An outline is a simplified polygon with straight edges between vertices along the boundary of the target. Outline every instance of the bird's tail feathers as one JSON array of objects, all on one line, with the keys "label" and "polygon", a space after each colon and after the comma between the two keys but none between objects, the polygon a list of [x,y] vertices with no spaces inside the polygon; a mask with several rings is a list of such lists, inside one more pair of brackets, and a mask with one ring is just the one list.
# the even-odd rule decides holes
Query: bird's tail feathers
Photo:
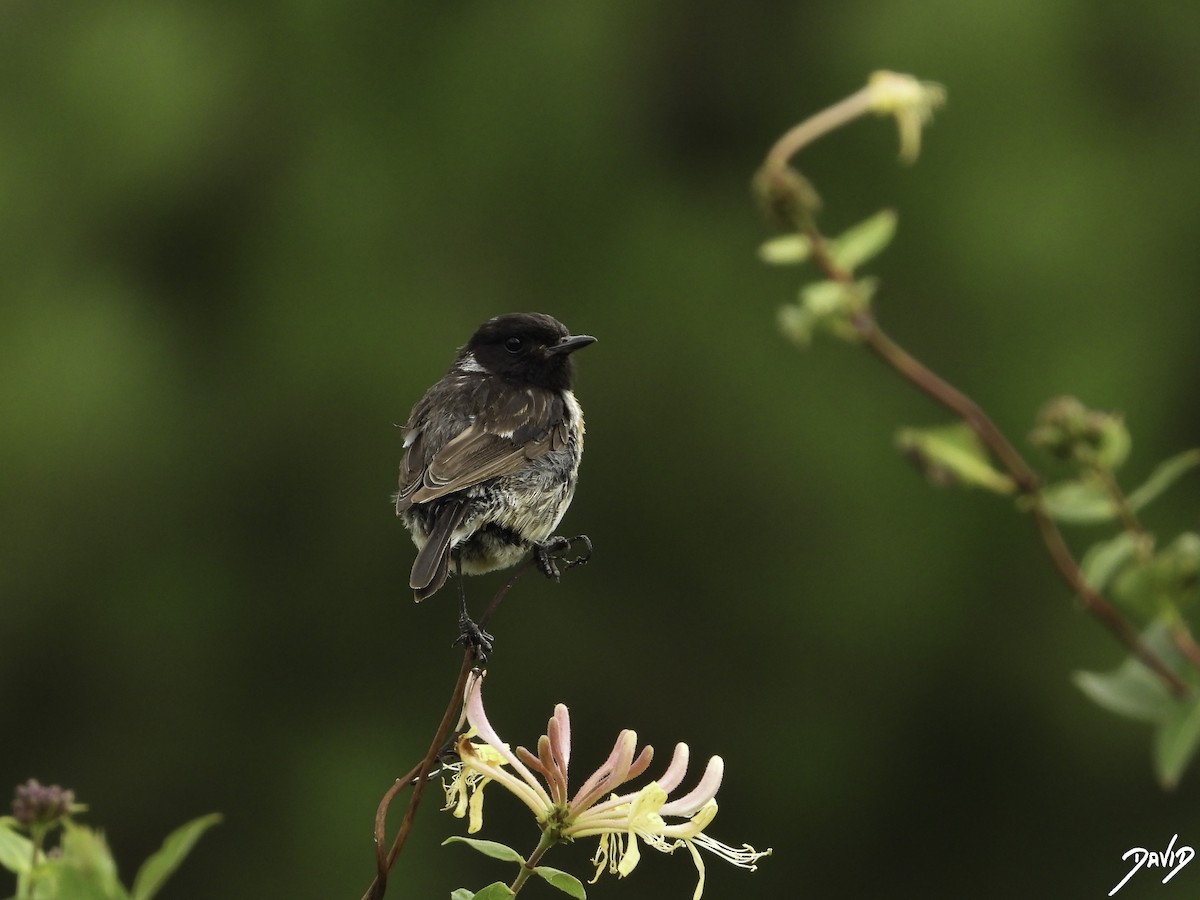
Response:
[{"label": "bird's tail feathers", "polygon": [[447,502],[442,506],[426,543],[420,550],[413,565],[410,578],[410,587],[414,592],[415,599],[419,602],[430,596],[443,586],[448,576],[451,551],[450,544],[453,533],[461,523],[467,508],[463,502]]}]

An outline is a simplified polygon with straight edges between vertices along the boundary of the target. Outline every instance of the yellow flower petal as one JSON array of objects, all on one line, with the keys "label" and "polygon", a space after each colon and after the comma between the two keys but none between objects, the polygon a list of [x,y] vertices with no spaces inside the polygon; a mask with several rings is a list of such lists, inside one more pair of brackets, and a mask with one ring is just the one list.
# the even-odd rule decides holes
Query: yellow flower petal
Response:
[{"label": "yellow flower petal", "polygon": [[470,798],[468,806],[470,814],[468,828],[468,833],[472,834],[477,832],[482,828],[483,812],[482,810],[484,797],[483,789],[490,780],[485,778],[476,787]]},{"label": "yellow flower petal", "polygon": [[691,841],[684,841],[691,855],[698,872],[698,882],[693,895],[693,900],[698,900],[702,897],[705,880],[705,866],[702,858],[698,850]]},{"label": "yellow flower petal", "polygon": [[617,871],[620,876],[624,877],[628,875],[633,871],[640,859],[640,852],[636,837],[632,832],[628,835],[626,848],[620,859],[617,867]]}]

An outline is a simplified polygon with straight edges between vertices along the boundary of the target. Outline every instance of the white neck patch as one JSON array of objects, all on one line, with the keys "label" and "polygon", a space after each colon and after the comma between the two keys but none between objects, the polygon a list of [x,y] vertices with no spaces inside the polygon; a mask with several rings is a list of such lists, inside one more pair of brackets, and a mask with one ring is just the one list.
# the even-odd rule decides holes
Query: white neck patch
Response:
[{"label": "white neck patch", "polygon": [[468,353],[456,364],[459,371],[464,373],[483,374],[486,372],[482,365],[478,362],[473,353]]}]

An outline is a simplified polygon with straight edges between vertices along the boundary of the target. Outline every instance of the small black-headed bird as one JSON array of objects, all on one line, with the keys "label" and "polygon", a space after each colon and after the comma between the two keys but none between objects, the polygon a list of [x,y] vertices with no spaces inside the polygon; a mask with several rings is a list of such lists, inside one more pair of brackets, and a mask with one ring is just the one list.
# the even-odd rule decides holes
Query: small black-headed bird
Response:
[{"label": "small black-headed bird", "polygon": [[[583,446],[585,421],[572,391],[573,352],[596,341],[589,335],[573,335],[556,319],[540,313],[503,314],[484,323],[458,351],[451,369],[416,403],[404,428],[404,456],[400,466],[396,511],[411,532],[418,551],[409,582],[418,602],[443,587],[453,561],[459,574],[482,574],[514,565],[532,549],[542,552],[573,498]],[[468,618],[460,582],[460,621],[464,639],[488,650],[489,638]]]}]

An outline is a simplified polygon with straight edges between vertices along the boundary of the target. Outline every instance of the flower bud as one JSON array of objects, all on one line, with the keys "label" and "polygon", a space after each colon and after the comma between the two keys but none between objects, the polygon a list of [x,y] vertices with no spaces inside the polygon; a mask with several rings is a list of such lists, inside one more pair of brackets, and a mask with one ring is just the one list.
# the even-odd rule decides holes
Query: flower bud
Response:
[{"label": "flower bud", "polygon": [[793,168],[785,166],[773,169],[765,167],[756,174],[752,186],[756,197],[765,213],[781,227],[795,230],[803,222],[810,220],[821,209],[821,200],[812,184]]},{"label": "flower bud", "polygon": [[1036,424],[1030,435],[1030,442],[1062,459],[1113,471],[1124,462],[1130,449],[1130,437],[1120,414],[1089,409],[1074,397],[1064,396],[1049,401],[1039,413]]},{"label": "flower bud", "polygon": [[26,827],[51,825],[68,815],[74,803],[74,795],[72,791],[64,789],[57,785],[43,786],[36,779],[32,779],[16,788],[12,806],[13,815],[19,824]]}]

